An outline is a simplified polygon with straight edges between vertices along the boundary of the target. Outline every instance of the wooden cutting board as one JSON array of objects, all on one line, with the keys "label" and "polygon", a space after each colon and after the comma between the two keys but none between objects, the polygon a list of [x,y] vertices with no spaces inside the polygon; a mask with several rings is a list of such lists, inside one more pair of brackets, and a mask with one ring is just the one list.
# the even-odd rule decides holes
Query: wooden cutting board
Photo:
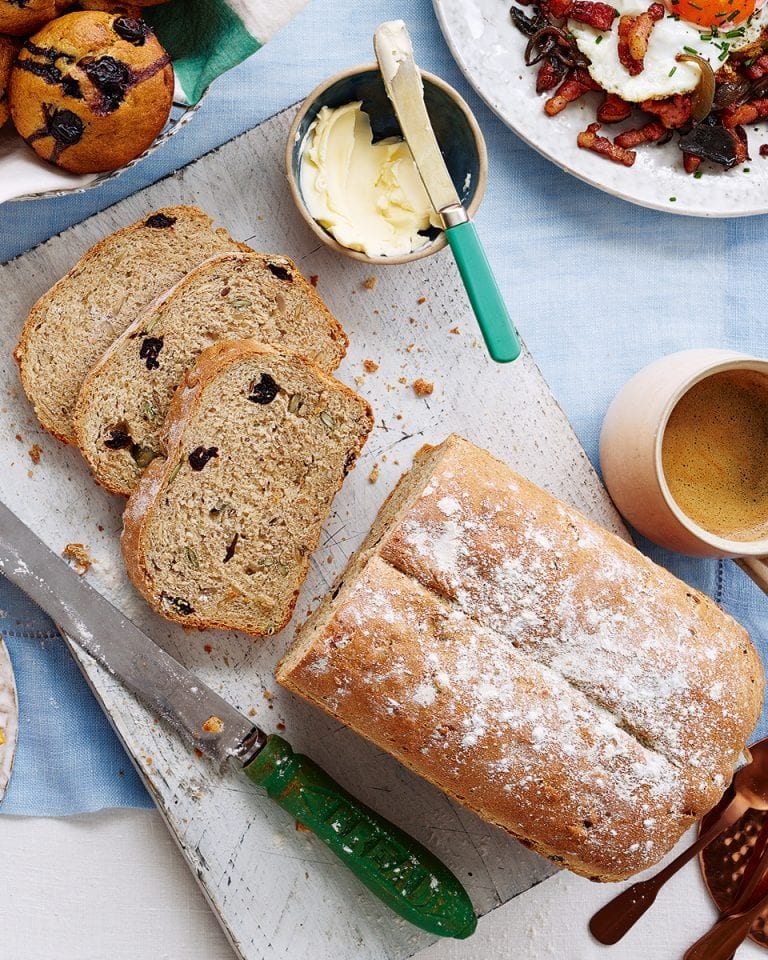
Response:
[{"label": "wooden cutting board", "polygon": [[[552,874],[552,866],[457,805],[371,745],[277,688],[272,670],[310,607],[322,596],[359,543],[385,497],[421,445],[457,431],[619,534],[627,534],[572,430],[528,353],[512,366],[493,365],[481,343],[452,259],[447,252],[411,265],[377,270],[327,251],[310,232],[293,207],[284,179],[282,155],[293,112],[289,110],[177,172],[0,268],[0,365],[4,394],[0,410],[0,454],[4,468],[0,497],[58,553],[71,541],[86,544],[95,563],[87,577],[107,597],[206,682],[268,730],[282,730],[295,748],[309,754],[349,789],[435,850],[466,883],[479,914],[485,914]],[[369,398],[376,412],[376,426],[361,459],[336,500],[302,594],[294,623],[280,635],[257,643],[236,634],[189,632],[173,627],[149,611],[127,581],[118,547],[122,502],[95,486],[77,452],[42,434],[20,387],[11,354],[29,307],[97,240],[162,205],[194,202],[257,250],[290,255],[307,276],[317,275],[319,291],[349,333],[352,347],[338,375]],[[82,659],[88,677],[237,952],[245,959],[312,956],[316,960],[400,960],[417,952],[431,939],[393,917],[316,841],[232,771],[222,773],[186,751],[177,738],[90,660]],[[418,376],[435,383],[432,396],[418,399],[410,385]],[[27,453],[35,442],[43,449],[37,466]],[[363,374],[364,358],[380,364],[377,373]],[[378,481],[368,480],[377,465]]]}]

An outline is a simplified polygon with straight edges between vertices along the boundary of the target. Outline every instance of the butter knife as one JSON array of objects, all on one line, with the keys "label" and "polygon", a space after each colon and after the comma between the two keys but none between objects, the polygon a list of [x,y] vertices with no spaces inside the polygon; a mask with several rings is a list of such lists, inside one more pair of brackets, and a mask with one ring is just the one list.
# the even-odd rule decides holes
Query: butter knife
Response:
[{"label": "butter knife", "polygon": [[469,896],[453,873],[420,843],[355,799],[307,757],[295,753],[283,738],[266,734],[150,639],[45,545],[19,518],[0,502],[0,572],[47,612],[64,634],[98,662],[139,699],[166,722],[189,744],[219,764],[235,763],[253,783],[265,789],[269,797],[312,832],[386,905],[411,923],[435,935],[464,939],[473,933],[477,922]]},{"label": "butter knife", "polygon": [[499,363],[513,362],[520,355],[521,347],[509,314],[474,225],[462,203],[444,160],[425,106],[422,79],[415,62],[411,39],[402,20],[381,23],[374,36],[374,48],[388,97],[392,103],[404,137],[411,151],[417,168],[433,207],[440,216],[470,301],[491,357]]}]

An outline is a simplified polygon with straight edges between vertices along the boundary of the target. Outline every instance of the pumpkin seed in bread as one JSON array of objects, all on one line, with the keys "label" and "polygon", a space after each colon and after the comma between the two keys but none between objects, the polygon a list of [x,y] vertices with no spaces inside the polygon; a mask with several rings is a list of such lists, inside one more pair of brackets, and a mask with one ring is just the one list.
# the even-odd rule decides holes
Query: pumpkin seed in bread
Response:
[{"label": "pumpkin seed in bread", "polygon": [[213,230],[211,218],[195,207],[179,206],[158,210],[99,242],[82,257],[73,269],[37,302],[28,316],[15,352],[23,386],[43,427],[64,442],[74,442],[73,416],[75,403],[87,373],[144,308],[206,258],[225,251],[249,251],[248,247],[233,240],[223,229]]},{"label": "pumpkin seed in bread", "polygon": [[175,394],[166,423],[166,459],[155,459],[147,469],[130,498],[125,514],[122,544],[129,575],[150,605],[165,618],[188,626],[235,629],[257,636],[274,634],[288,623],[333,499],[373,427],[372,411],[364,399],[299,355],[248,340],[219,344],[204,352]]},{"label": "pumpkin seed in bread", "polygon": [[72,172],[80,174],[116,170],[142,154],[154,141],[163,128],[171,111],[175,77],[169,55],[144,21],[99,11],[76,11],[51,21],[25,42],[11,74],[8,97],[11,116],[17,131],[40,157]]},{"label": "pumpkin seed in bread", "polygon": [[203,350],[220,341],[251,338],[296,350],[328,373],[336,369],[344,355],[348,341],[342,329],[290,259],[251,253],[225,253],[201,264],[151,306],[118,338],[86,378],[78,400],[74,418],[78,444],[97,481],[113,493],[129,495],[149,461],[159,452],[161,428],[176,388]]}]

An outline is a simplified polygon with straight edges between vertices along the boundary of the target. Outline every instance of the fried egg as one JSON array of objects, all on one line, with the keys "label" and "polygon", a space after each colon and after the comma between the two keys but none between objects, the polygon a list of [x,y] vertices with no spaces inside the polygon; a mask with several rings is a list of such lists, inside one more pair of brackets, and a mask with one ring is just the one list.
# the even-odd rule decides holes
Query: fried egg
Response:
[{"label": "fried egg", "polygon": [[[661,99],[694,90],[700,81],[700,68],[694,63],[676,61],[677,54],[696,54],[709,63],[715,72],[723,66],[731,53],[757,40],[768,21],[768,5],[754,11],[754,0],[696,0],[667,0],[667,15],[654,24],[644,61],[644,69],[633,77],[620,62],[618,54],[618,17],[614,20],[611,30],[603,32],[573,20],[569,21],[569,30],[574,35],[578,48],[590,61],[589,71],[594,80],[607,92],[616,94],[628,102],[640,102],[646,99]],[[612,0],[619,15],[637,15],[646,11],[650,3],[636,0]],[[684,16],[697,16],[697,22],[688,22]],[[747,17],[741,24],[739,17]]]}]

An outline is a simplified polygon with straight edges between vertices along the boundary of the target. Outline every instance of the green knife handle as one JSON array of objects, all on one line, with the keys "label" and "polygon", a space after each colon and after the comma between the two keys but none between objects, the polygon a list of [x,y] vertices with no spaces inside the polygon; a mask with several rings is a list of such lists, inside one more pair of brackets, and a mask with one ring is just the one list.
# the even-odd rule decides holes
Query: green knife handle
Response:
[{"label": "green knife handle", "polygon": [[477,922],[469,896],[459,881],[447,867],[415,840],[351,796],[306,756],[294,753],[288,743],[273,734],[256,758],[244,768],[246,775],[301,824],[316,834],[328,847],[375,895],[400,916],[432,934],[463,939],[474,933]]},{"label": "green knife handle", "polygon": [[521,354],[521,346],[495,278],[473,222],[468,221],[449,228],[445,232],[490,355],[496,362],[503,363],[514,361]]}]

